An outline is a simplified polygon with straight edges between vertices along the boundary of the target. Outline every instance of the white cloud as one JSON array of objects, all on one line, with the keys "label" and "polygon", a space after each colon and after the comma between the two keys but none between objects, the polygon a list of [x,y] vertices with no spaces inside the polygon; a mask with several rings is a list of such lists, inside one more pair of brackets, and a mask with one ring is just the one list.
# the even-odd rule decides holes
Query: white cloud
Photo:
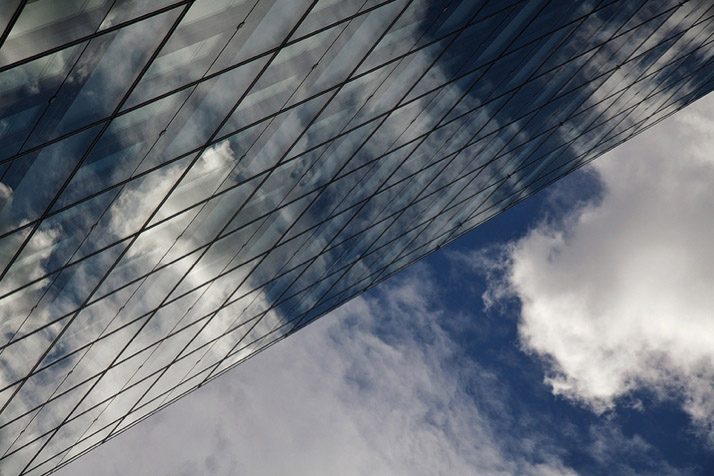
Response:
[{"label": "white cloud", "polygon": [[[309,393],[323,378],[321,371],[338,380],[328,390],[328,403],[339,409],[328,416],[339,421],[337,436],[325,436],[326,444],[340,443],[340,447],[332,448],[335,456],[327,461],[335,465],[350,461],[356,472],[395,474],[437,473],[444,467],[450,472],[462,474],[474,468],[487,473],[524,473],[541,474],[562,473],[566,470],[556,460],[534,463],[506,459],[489,428],[490,423],[486,417],[462,403],[467,398],[459,388],[455,377],[440,375],[433,364],[449,353],[449,342],[434,341],[425,349],[417,347],[412,348],[385,342],[363,330],[348,329],[349,340],[333,336],[339,344],[353,352],[352,366],[342,369],[336,349],[332,350],[334,358],[328,363],[311,361],[310,356],[293,350],[293,354],[308,360],[305,366],[318,365],[319,372],[312,368],[310,375],[302,375],[298,363],[297,375],[312,386],[298,390],[306,393],[299,399],[321,403],[306,410],[292,406],[279,399],[280,395],[296,396],[293,386],[281,387],[254,405],[263,404],[263,400],[273,404],[264,408],[265,415],[276,407],[288,409],[292,412],[307,412],[315,418],[324,418],[320,396]],[[126,236],[138,230],[158,203],[178,179],[185,164],[179,162],[174,166],[167,166],[143,179],[132,182],[124,187],[103,221],[94,229],[92,239],[99,242],[103,238],[109,241]],[[81,314],[73,328],[63,335],[63,342],[68,350],[97,336],[108,323],[133,318],[154,307],[185,271],[186,261],[161,274],[157,273],[141,284],[142,290],[124,302],[108,299]],[[175,249],[194,249],[198,244],[197,235],[182,236],[187,221],[200,211],[195,210],[164,225],[143,233],[135,243],[122,264],[105,283],[106,289],[124,283],[150,269],[157,260],[162,259],[164,251],[176,241]],[[233,149],[225,142],[210,149],[171,195],[158,218],[179,210],[198,200],[200,193],[209,194],[222,184],[235,159],[233,153],[241,148]],[[242,170],[256,172],[271,162],[262,159],[279,157],[283,149],[304,125],[304,118],[295,112],[283,121],[280,131],[285,132],[286,141],[280,142],[275,138],[281,135],[275,132],[270,141],[263,145],[262,155],[258,153],[242,162]],[[183,124],[181,131],[188,131],[198,124],[212,124],[206,118],[219,116],[218,112],[230,106],[225,94],[236,96],[236,89],[225,84],[247,84],[240,76],[225,75],[223,87],[217,87],[204,108],[196,111],[190,122],[175,121],[175,124]],[[285,436],[270,434],[264,437],[266,446],[286,447],[295,454],[308,454],[300,464],[311,465],[316,460],[328,458],[324,453],[319,457],[313,452],[312,445],[301,439],[301,434],[313,430],[314,420],[301,422]],[[56,299],[48,313],[64,314],[70,306],[76,306],[73,299],[79,300],[80,293],[70,291],[92,289],[89,283],[98,278],[84,267],[76,279],[74,288],[60,281],[65,294]],[[153,318],[154,327],[147,327],[147,332],[135,339],[127,354],[164,336],[176,323]],[[122,67],[108,76],[101,67],[87,90],[90,97],[94,90],[118,87],[127,77]],[[281,222],[292,223],[298,211],[288,210],[280,213],[277,224],[272,224],[269,232],[256,238],[265,247],[278,239]],[[205,308],[213,308],[227,296],[231,288],[225,279],[212,287],[210,293],[202,298],[201,305]],[[216,268],[207,262],[205,266],[197,266],[184,281],[186,289],[205,282],[214,277]],[[82,353],[83,365],[63,384],[67,387],[82,376],[91,375],[108,364],[102,360],[86,358]],[[84,402],[95,402],[116,391],[128,378],[112,380],[114,374],[107,374],[103,382],[110,381],[102,391],[95,391]],[[45,241],[40,236],[34,238],[43,254],[36,254],[40,259],[33,263],[37,276],[43,268],[57,237]],[[382,211],[379,202],[395,207],[392,197],[397,192],[383,194],[372,201],[372,214],[364,214],[363,221],[369,222]],[[411,135],[428,130],[438,116],[425,112],[410,130]],[[318,260],[302,278],[307,283],[314,277],[321,276],[331,263],[329,254],[324,263]],[[261,209],[269,209],[279,197],[277,188],[269,194],[257,193],[252,202],[260,204]],[[396,114],[380,128],[381,133],[393,129],[385,136],[392,140],[404,123]],[[409,301],[408,309],[416,312],[416,316],[422,318],[427,315],[423,301],[416,299],[419,295],[413,294],[401,302]],[[378,32],[389,17],[382,12],[371,16],[375,23],[361,32],[365,34]],[[358,386],[356,398],[342,402],[344,380]],[[167,344],[163,344],[160,351],[165,357],[177,353],[181,347],[180,338]],[[277,314],[263,320],[256,330],[265,332],[279,323],[281,319]],[[223,355],[234,343],[227,338],[211,348],[214,355]],[[199,133],[177,134],[182,146],[198,143]],[[107,358],[113,357],[109,344],[104,342],[90,350]],[[328,336],[316,337],[313,349],[320,352],[330,344]],[[334,172],[323,167],[313,175],[314,186]],[[212,236],[217,229],[216,222],[207,220],[200,230],[207,236]],[[222,425],[223,417],[216,413],[215,418],[219,428],[224,428],[225,438],[233,442],[236,435]],[[373,304],[363,300],[352,305],[353,312],[360,304],[374,321]],[[44,415],[53,413],[53,408],[45,407],[37,420],[47,425],[56,423]],[[397,83],[393,89],[384,94],[381,107],[389,103],[388,99],[398,93],[401,85]],[[326,233],[313,239],[314,250],[319,250],[330,235]],[[411,170],[419,170],[423,162],[413,161],[400,169],[405,173]],[[93,224],[89,220],[76,230],[77,236],[84,236]],[[115,44],[112,48],[120,48],[141,38],[131,35],[123,37],[124,45]],[[228,313],[223,313],[224,323],[220,318],[213,321],[227,327],[234,317]],[[450,408],[448,416],[438,415],[434,423],[433,408]],[[327,128],[333,136],[339,123],[329,117]],[[378,234],[378,229],[365,234],[363,241],[369,244]],[[117,410],[112,405],[110,410],[103,412],[103,418],[111,420]],[[429,54],[424,52],[415,64],[428,65]],[[497,139],[489,146],[494,150],[499,150],[506,144]],[[331,62],[325,72],[346,72]],[[26,431],[20,444],[30,440],[38,432]],[[290,76],[291,80],[286,83],[295,86],[302,84],[299,76]],[[426,156],[430,156],[437,144],[425,143]],[[385,145],[376,140],[367,149],[381,150]],[[402,224],[411,224],[411,216],[405,214],[395,229]],[[460,86],[456,83],[450,87],[450,94],[461,94]],[[48,396],[39,392],[28,392],[26,386],[23,391],[40,399]],[[405,193],[397,197],[406,203],[415,197]],[[424,110],[427,99],[421,99],[414,111]],[[35,346],[34,353],[39,356],[47,342],[42,341],[42,345]],[[228,390],[237,392],[246,383],[242,381],[240,385],[235,383]],[[175,137],[168,124],[162,131],[170,130],[163,140]],[[198,412],[196,424],[204,423],[204,412]],[[271,460],[278,472],[285,463]],[[152,354],[152,363],[157,366],[161,361],[156,354]],[[317,140],[308,134],[304,140],[307,145]],[[464,441],[475,444],[476,448],[458,446]],[[280,427],[280,419],[273,417],[272,427]],[[245,112],[238,110],[236,116],[247,120]],[[390,171],[388,160],[383,160],[384,171]],[[256,467],[265,472],[265,462],[261,461]],[[364,110],[377,111],[374,102]],[[368,382],[371,386],[364,390],[359,382]],[[361,191],[365,196],[372,192],[364,186]],[[206,207],[204,218],[212,213],[212,208]],[[51,380],[45,385],[54,389],[56,382]],[[354,100],[355,104],[361,103],[363,99],[355,95]],[[434,134],[446,136],[448,128]],[[262,421],[252,423],[259,426],[255,431],[262,429]],[[195,315],[199,315],[198,306],[191,308]],[[413,180],[423,180],[428,176],[423,174]],[[210,329],[217,335],[225,329]],[[339,419],[344,412],[350,417],[345,420]],[[141,372],[148,373],[150,368],[147,364]],[[329,161],[336,168],[342,162]],[[402,408],[405,401],[413,402],[406,408]],[[430,236],[425,233],[420,237],[425,241]],[[365,466],[360,466],[360,461],[371,461]],[[412,186],[412,190],[421,191],[422,187]],[[223,200],[222,207],[229,207],[227,200]],[[64,444],[55,437],[53,444]],[[152,468],[151,463],[145,462],[144,468]],[[233,407],[227,406],[223,413],[231,411]],[[442,75],[435,75],[434,79],[443,80]],[[358,94],[368,95],[366,88]],[[124,165],[122,175],[130,168]],[[182,461],[180,454],[173,460]],[[87,418],[87,428],[93,426]],[[435,233],[440,227],[431,226]],[[395,309],[388,308],[388,312],[396,313]],[[492,117],[486,110],[484,117]],[[247,418],[240,411],[238,417]],[[153,162],[146,159],[144,166]],[[218,408],[226,403],[215,403]],[[408,294],[408,288],[399,291]],[[448,176],[440,177],[445,183]],[[270,455],[265,454],[265,459],[270,460]],[[116,351],[123,346],[116,344]],[[87,73],[79,71],[79,77]],[[439,328],[433,331],[439,336]],[[357,134],[349,140],[358,139]],[[263,301],[258,300],[257,309]],[[461,220],[457,216],[453,222]],[[206,441],[214,441],[206,436]],[[246,423],[239,420],[238,425]],[[116,95],[106,94],[110,98]],[[131,338],[128,332],[125,338]]]},{"label": "white cloud", "polygon": [[[714,421],[714,324],[712,313],[714,306],[714,250],[711,246],[714,236],[711,216],[714,209],[714,128],[708,113],[714,104],[711,96],[681,112],[670,121],[652,129],[594,163],[605,190],[601,200],[576,208],[563,221],[542,223],[509,248],[507,286],[523,302],[519,331],[523,347],[545,358],[552,372],[546,377],[554,392],[586,404],[599,412],[614,408],[619,398],[637,389],[647,389],[662,398],[679,398],[683,409],[699,424],[711,428]],[[492,288],[490,296],[498,296],[502,289]]]},{"label": "white cloud", "polygon": [[9,202],[12,196],[12,189],[8,186],[1,182],[0,183],[0,211]]},{"label": "white cloud", "polygon": [[[154,416],[142,429],[124,434],[66,467],[60,474],[312,474],[396,475],[473,474],[516,474],[549,475],[575,474],[544,446],[532,441],[518,445],[520,435],[509,434],[501,426],[508,413],[499,414],[486,410],[499,403],[483,401],[499,392],[484,391],[480,401],[465,390],[467,380],[491,387],[500,385],[483,370],[466,364],[453,366],[459,349],[438,323],[445,317],[427,303],[435,301],[431,284],[423,269],[381,289],[379,297],[361,297],[232,372]],[[522,448],[522,454],[512,454],[513,447]]]}]

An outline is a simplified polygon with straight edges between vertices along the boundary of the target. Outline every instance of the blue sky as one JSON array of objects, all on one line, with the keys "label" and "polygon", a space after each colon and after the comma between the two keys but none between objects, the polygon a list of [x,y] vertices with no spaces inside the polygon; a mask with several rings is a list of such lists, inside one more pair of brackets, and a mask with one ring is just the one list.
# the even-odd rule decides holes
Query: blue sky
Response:
[{"label": "blue sky", "polygon": [[[252,2],[210,0],[182,5],[94,40],[6,70],[4,86],[14,99],[0,128],[7,146],[0,192],[1,329],[3,471],[49,468],[127,426],[182,391],[208,379],[363,286],[362,278],[384,275],[506,204],[552,179],[565,166],[584,161],[698,95],[710,79],[697,68],[708,63],[707,2],[607,5],[574,4],[570,10],[555,2],[468,2],[392,1],[269,54],[252,56],[286,35],[303,10],[308,16],[303,33],[373,2]],[[447,247],[72,465],[64,474],[420,474],[707,474],[714,442],[714,350],[711,202],[712,101],[705,100]],[[28,32],[62,18],[35,2],[11,39],[19,59]],[[120,2],[100,6],[96,29],[119,20],[134,7]],[[43,147],[30,161],[20,147],[51,141],[70,130],[72,136]],[[170,89],[229,64],[222,73],[190,88]],[[174,31],[150,68],[143,67],[168,31]]]},{"label": "blue sky", "polygon": [[710,474],[714,469],[713,393],[714,325],[710,320],[711,250],[714,164],[711,160],[714,125],[709,113],[714,103],[711,97],[702,100],[541,193],[501,215],[225,375],[63,469],[57,474],[407,474],[566,474]]}]

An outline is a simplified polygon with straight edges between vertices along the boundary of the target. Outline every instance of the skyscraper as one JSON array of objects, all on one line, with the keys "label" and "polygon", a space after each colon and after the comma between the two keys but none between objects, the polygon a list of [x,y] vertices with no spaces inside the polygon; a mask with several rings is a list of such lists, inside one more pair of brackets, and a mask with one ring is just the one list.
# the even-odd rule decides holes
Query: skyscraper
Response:
[{"label": "skyscraper", "polygon": [[714,75],[713,10],[707,1],[596,1],[258,0],[108,1],[98,0],[8,0],[0,5],[0,272],[0,468],[3,474],[44,474],[78,456],[453,239],[709,92]]}]

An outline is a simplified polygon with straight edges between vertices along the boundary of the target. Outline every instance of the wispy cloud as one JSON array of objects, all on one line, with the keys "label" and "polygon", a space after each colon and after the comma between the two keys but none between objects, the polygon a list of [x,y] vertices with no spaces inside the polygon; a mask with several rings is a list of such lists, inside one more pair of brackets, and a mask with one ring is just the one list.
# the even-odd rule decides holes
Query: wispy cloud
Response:
[{"label": "wispy cloud", "polygon": [[[272,287],[261,284],[301,262],[309,263],[292,292],[325,277],[328,272],[373,248],[380,236],[400,235],[426,214],[434,198],[390,221],[384,211],[407,205],[423,192],[417,173],[424,159],[412,160],[403,170],[403,183],[382,184],[403,161],[398,150],[376,164],[370,174],[340,172],[360,147],[363,155],[351,162],[354,167],[387,151],[406,128],[418,136],[439,121],[426,107],[447,92],[462,94],[457,84],[414,102],[404,115],[392,114],[373,137],[365,127],[329,145],[329,161],[305,151],[367,118],[387,112],[406,92],[397,80],[377,94],[381,81],[367,87],[345,88],[335,100],[341,115],[327,110],[306,134],[301,135],[327,95],[260,125],[254,144],[238,135],[209,148],[182,179],[189,158],[168,164],[148,175],[128,182],[111,194],[88,201],[79,216],[72,207],[54,217],[57,231],[47,239],[36,233],[12,269],[8,292],[66,265],[61,273],[37,283],[17,299],[12,313],[16,318],[4,324],[5,361],[15,360],[19,348],[27,356],[16,368],[8,363],[0,381],[7,388],[29,372],[59,332],[67,326],[44,362],[63,361],[31,376],[4,412],[5,421],[25,429],[18,438],[15,427],[0,428],[0,451],[15,452],[69,418],[78,430],[55,435],[35,464],[84,438],[66,457],[104,439],[114,421],[129,411],[122,402],[141,398],[143,389],[136,385],[181,354],[184,370],[175,365],[161,380],[143,399],[145,404],[120,423],[125,426],[165,400],[154,395],[194,376],[219,361],[223,369],[261,345],[249,343],[285,323],[280,309],[269,310]],[[122,116],[108,128],[105,138],[116,140],[126,154],[105,168],[82,167],[60,202],[64,206],[91,193],[202,144],[248,85],[262,63],[257,61],[197,87],[208,95],[199,104],[183,108],[179,95],[164,100],[181,110],[182,117],[166,123],[169,106],[146,107]],[[330,29],[328,35],[371,39],[343,44],[322,37],[306,52],[304,42],[282,52],[270,68],[287,77],[282,83],[281,103],[307,96],[347,77],[357,58],[369,50],[372,38],[378,37],[406,5],[396,1],[358,20]],[[31,177],[11,193],[15,215],[6,225],[12,228],[37,217],[48,201],[37,197],[38,182],[47,185],[46,167],[36,160]],[[265,115],[264,89],[274,81],[268,73],[236,112],[227,132]],[[96,69],[86,80],[87,95],[93,97],[102,83],[109,92],[128,82],[143,62],[136,60],[133,68]],[[203,250],[240,206],[232,231],[251,221],[241,232],[223,236],[197,265],[188,270],[201,252],[167,265],[188,251]],[[92,291],[116,257],[110,248],[91,260],[72,261],[118,240],[133,244],[96,291]],[[259,36],[281,38],[269,29],[285,30],[295,19],[276,6],[259,24],[267,27]],[[350,284],[384,266],[377,253],[346,268],[351,273],[340,281]],[[352,230],[363,232],[351,258],[342,256],[345,248],[325,249],[349,238],[351,230],[336,236],[348,219]],[[324,291],[316,287],[293,302],[290,318],[314,306]],[[406,48],[416,43],[424,7],[416,3],[405,22],[410,28]],[[403,63],[412,65],[415,78],[435,59],[430,49],[411,54]],[[301,137],[291,154],[306,153],[279,168],[252,194],[266,171]],[[0,243],[0,262],[8,261],[24,237],[18,232]],[[261,286],[265,288],[225,308],[203,329],[206,318],[232,294],[237,296]],[[229,329],[261,315],[266,314],[245,338]],[[224,269],[260,256],[274,247],[270,257],[217,278]],[[305,211],[311,201],[294,198],[318,189],[329,209],[319,203]],[[186,300],[170,300],[145,327],[140,319],[165,301],[186,292]],[[80,383],[110,367],[86,398]],[[281,235],[294,224],[305,233],[291,243]],[[424,146],[425,157],[435,155],[445,137]],[[231,190],[197,207],[190,206],[223,188]],[[35,327],[47,323],[47,329],[25,338],[30,320]],[[55,397],[67,391],[66,401],[83,402],[76,411]],[[165,196],[165,203],[148,230],[141,231]],[[193,65],[193,76],[201,77],[207,65]],[[139,38],[157,34],[146,25]],[[369,197],[369,206],[347,206]],[[34,274],[18,272],[21,263],[32,269]],[[336,217],[328,224],[317,226],[328,214]],[[135,39],[128,30],[119,36],[129,42]],[[29,414],[50,398],[55,398],[34,415]],[[421,232],[418,238],[428,243],[432,235]],[[201,345],[207,346],[190,358],[184,358]],[[241,340],[245,347],[227,356]],[[78,108],[89,106],[74,105],[76,116],[85,119]],[[124,48],[127,43],[119,40],[112,48]],[[172,332],[191,323],[197,324],[181,332]],[[435,77],[443,84],[447,77],[439,72]],[[146,277],[157,265],[166,267]],[[287,61],[298,53],[302,61]],[[381,226],[368,227],[381,217]],[[112,394],[130,388],[115,399]],[[197,16],[204,10],[191,7]],[[82,154],[66,153],[76,159]]]},{"label": "wispy cloud", "polygon": [[[352,474],[356,475],[511,474],[551,475],[576,474],[561,461],[554,451],[533,439],[504,431],[508,412],[495,412],[505,389],[492,374],[469,359],[461,359],[459,348],[440,324],[444,319],[442,311],[431,303],[438,301],[425,266],[365,297],[359,297],[337,311],[208,386],[153,417],[142,430],[123,435],[70,465],[66,470],[76,475],[95,473],[116,474]],[[477,398],[466,388],[475,381],[492,389]],[[132,459],[114,457],[119,454],[132,454]]]},{"label": "wispy cloud", "polygon": [[[301,133],[321,107],[320,98],[255,128],[268,131],[261,137],[254,129],[243,135],[258,134],[254,144],[237,136],[209,148],[182,179],[188,159],[163,163],[204,143],[260,68],[262,59],[201,84],[185,107],[183,92],[119,117],[104,137],[118,141],[126,156],[94,170],[86,162],[58,203],[65,205],[151,167],[165,165],[144,178],[135,178],[123,185],[110,206],[106,195],[84,205],[80,219],[73,207],[57,215],[55,228],[40,228],[11,269],[8,291],[68,264],[57,280],[37,283],[13,303],[15,320],[4,324],[5,338],[21,344],[9,344],[5,359],[14,360],[17,353],[29,356],[17,370],[8,364],[1,380],[8,387],[28,371],[66,323],[68,328],[46,360],[54,361],[76,349],[82,350],[28,381],[5,413],[7,419],[28,425],[17,440],[14,427],[3,430],[8,437],[0,445],[13,452],[70,416],[71,406],[56,399],[34,415],[24,414],[60,391],[104,370],[125,344],[127,358],[146,350],[182,323],[207,315],[226,299],[243,277],[242,269],[209,285],[220,269],[215,263],[258,256],[275,244],[271,257],[255,269],[243,288],[250,290],[298,262],[298,256],[311,268],[300,272],[302,283],[314,283],[344,259],[337,248],[325,252],[349,215],[352,230],[366,230],[350,251],[356,257],[386,240],[382,236],[405,236],[404,231],[449,204],[459,194],[498,185],[513,173],[513,181],[525,181],[527,174],[514,171],[516,160],[482,175],[472,156],[485,159],[510,144],[510,137],[522,128],[512,123],[503,136],[471,143],[469,129],[477,126],[499,130],[513,118],[508,114],[496,117],[497,107],[485,105],[472,117],[475,122],[455,122],[432,133],[419,152],[402,164],[404,149],[396,149],[383,157],[396,144],[415,139],[441,122],[449,103],[467,92],[458,82],[394,112],[363,145],[368,128],[358,129],[331,144],[328,160],[319,161],[306,152],[322,141],[369,117],[377,116],[397,103],[404,92],[400,81],[384,82],[384,88],[344,87],[335,101],[342,113],[327,109],[304,136]],[[436,324],[429,324],[435,315],[423,299],[426,289],[413,285],[389,288],[397,302],[360,300],[341,312],[368,315],[365,329],[347,327],[315,339],[313,352],[333,348],[349,349],[354,355],[345,368],[331,367],[341,361],[335,349],[325,371],[339,382],[347,382],[360,398],[343,400],[343,386],[332,388],[336,413],[352,415],[344,421],[344,445],[335,450],[335,463],[351,456],[357,461],[372,457],[363,472],[437,473],[443,467],[457,473],[477,468],[479,472],[533,473],[565,472],[557,459],[503,457],[503,435],[495,436],[487,414],[464,403],[469,398],[458,385],[458,368],[451,375],[437,372],[436,363],[457,359],[448,336]],[[221,132],[232,131],[268,114],[279,104],[263,103],[271,94],[287,104],[338,83],[351,71],[350,55],[366,53],[372,39],[379,36],[403,5],[397,2],[343,27],[352,40],[343,48],[325,36],[306,52],[300,43],[282,51]],[[80,66],[67,79],[68,86],[81,88],[83,100],[69,107],[64,131],[89,122],[116,107],[106,99],[117,100],[153,48],[126,48],[137,43],[158,43],[157,29],[144,22],[117,33],[108,53],[93,72]],[[151,355],[149,362],[142,355],[123,369],[112,368],[87,399],[79,385],[70,398],[86,407],[102,401],[180,355],[189,333],[177,334],[144,355]],[[55,190],[49,187],[46,164],[57,159],[45,151],[36,158],[21,187],[0,184],[0,203],[13,201],[14,219],[5,221],[10,230],[40,216]],[[195,50],[170,44],[127,104],[134,104],[156,93],[150,86],[159,77],[166,85],[174,83],[159,75],[165,65],[191,65],[189,77],[175,72],[176,85],[206,74],[207,64],[198,63]],[[239,244],[237,234],[218,242],[189,274],[183,275],[197,254],[143,278],[154,266],[198,248],[217,235],[224,220],[240,206],[239,222],[261,211],[277,210],[248,228]],[[96,407],[74,424],[81,428],[64,440],[55,436],[38,461],[129,411],[117,403],[140,397],[141,387],[112,400],[104,408]],[[163,198],[169,198],[147,231],[142,232],[94,296],[86,297],[115,258],[110,250],[95,261],[71,262],[76,248],[80,255],[139,232]],[[277,40],[295,18],[277,3],[262,20],[253,22],[259,31],[244,43],[237,58]],[[235,320],[259,315],[268,307],[268,297],[250,297],[213,320],[194,342],[202,344],[220,336]],[[469,207],[458,206],[452,216],[442,212],[443,226],[434,220],[426,230],[417,230],[415,244],[432,242],[447,224],[456,224],[470,216]],[[367,275],[389,260],[380,253],[351,265],[340,285]],[[417,78],[434,59],[434,49],[410,55],[403,63],[407,77]],[[418,2],[404,17],[407,48],[416,43],[423,11]],[[420,325],[392,331],[392,338],[369,330],[385,331],[377,324],[405,312]],[[194,288],[194,295],[172,307],[164,306],[145,328],[138,319],[171,296]],[[280,235],[301,217],[295,229],[310,229],[328,215],[337,217],[325,226],[305,234],[299,247]],[[229,334],[204,354],[202,368],[226,354],[239,337]],[[454,152],[470,144],[437,178],[436,167],[427,172],[424,159]],[[252,192],[261,175],[284,154],[302,154],[300,159],[280,166],[254,195]],[[277,309],[264,318],[248,337],[264,335],[285,321]],[[297,201],[296,194],[316,189],[330,206],[330,214],[318,204],[303,214],[309,201]],[[0,262],[7,262],[24,238],[19,231],[1,243]],[[33,325],[58,321],[76,315],[21,342],[22,335],[29,335],[24,317],[33,313]],[[197,2],[183,22],[186,27],[215,7],[215,2]],[[352,155],[362,152],[349,166],[366,165],[366,161],[381,156],[378,167],[365,171],[339,173]],[[437,65],[416,92],[452,76]],[[167,390],[187,376],[182,371],[163,379],[156,389]],[[309,310],[321,298],[318,292],[304,295],[295,306]],[[186,208],[226,186],[232,192],[216,197],[205,206]],[[139,52],[119,67],[111,60],[119,50]],[[370,196],[369,206],[340,215],[335,212]],[[473,181],[452,186],[453,197],[437,188],[473,174]],[[69,172],[82,153],[53,153],[65,158]],[[389,222],[384,212],[418,204]],[[520,11],[509,28],[515,29],[527,19],[528,10]],[[177,11],[152,20],[166,28]],[[483,197],[482,208],[499,203],[499,195]],[[106,338],[120,323],[128,326],[125,334]],[[86,445],[103,439],[112,428],[93,435]],[[322,33],[335,40],[342,34],[342,27]],[[253,349],[231,355],[224,365],[245,356]],[[284,446],[299,444],[269,434],[270,441],[281,440]],[[302,379],[316,385],[324,377],[303,376]],[[54,182],[58,189],[66,175],[57,173]],[[468,97],[461,100],[461,108],[475,106]],[[89,298],[106,297],[83,309]],[[290,388],[279,388],[276,394],[292,395]],[[398,169],[398,180],[383,182]],[[258,179],[238,187],[237,184],[249,177]],[[173,39],[183,42],[181,26]],[[174,293],[171,287],[182,278],[181,287]],[[289,59],[305,55],[291,67]],[[449,409],[447,417],[432,409]],[[144,413],[135,412],[122,425]],[[307,432],[313,423],[296,427]],[[383,48],[394,49],[394,43],[384,42]],[[298,186],[288,194],[286,183]],[[528,133],[518,132],[525,145]],[[493,50],[476,61],[485,62]],[[464,15],[448,12],[453,19]],[[383,217],[375,228],[367,228]]]}]

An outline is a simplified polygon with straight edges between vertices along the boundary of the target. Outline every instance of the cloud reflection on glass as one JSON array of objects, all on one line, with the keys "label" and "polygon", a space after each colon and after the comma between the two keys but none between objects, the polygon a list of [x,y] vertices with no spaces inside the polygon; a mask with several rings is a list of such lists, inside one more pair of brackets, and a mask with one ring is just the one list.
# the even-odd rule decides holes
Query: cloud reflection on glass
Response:
[{"label": "cloud reflection on glass", "polygon": [[584,2],[567,6],[550,1],[438,2],[423,0],[280,1],[66,2],[74,8],[58,10],[45,0],[24,7],[0,51],[0,136],[4,145],[0,154],[0,464],[11,472],[43,473],[63,464],[453,239],[705,94],[711,87],[711,16],[707,2]]}]

